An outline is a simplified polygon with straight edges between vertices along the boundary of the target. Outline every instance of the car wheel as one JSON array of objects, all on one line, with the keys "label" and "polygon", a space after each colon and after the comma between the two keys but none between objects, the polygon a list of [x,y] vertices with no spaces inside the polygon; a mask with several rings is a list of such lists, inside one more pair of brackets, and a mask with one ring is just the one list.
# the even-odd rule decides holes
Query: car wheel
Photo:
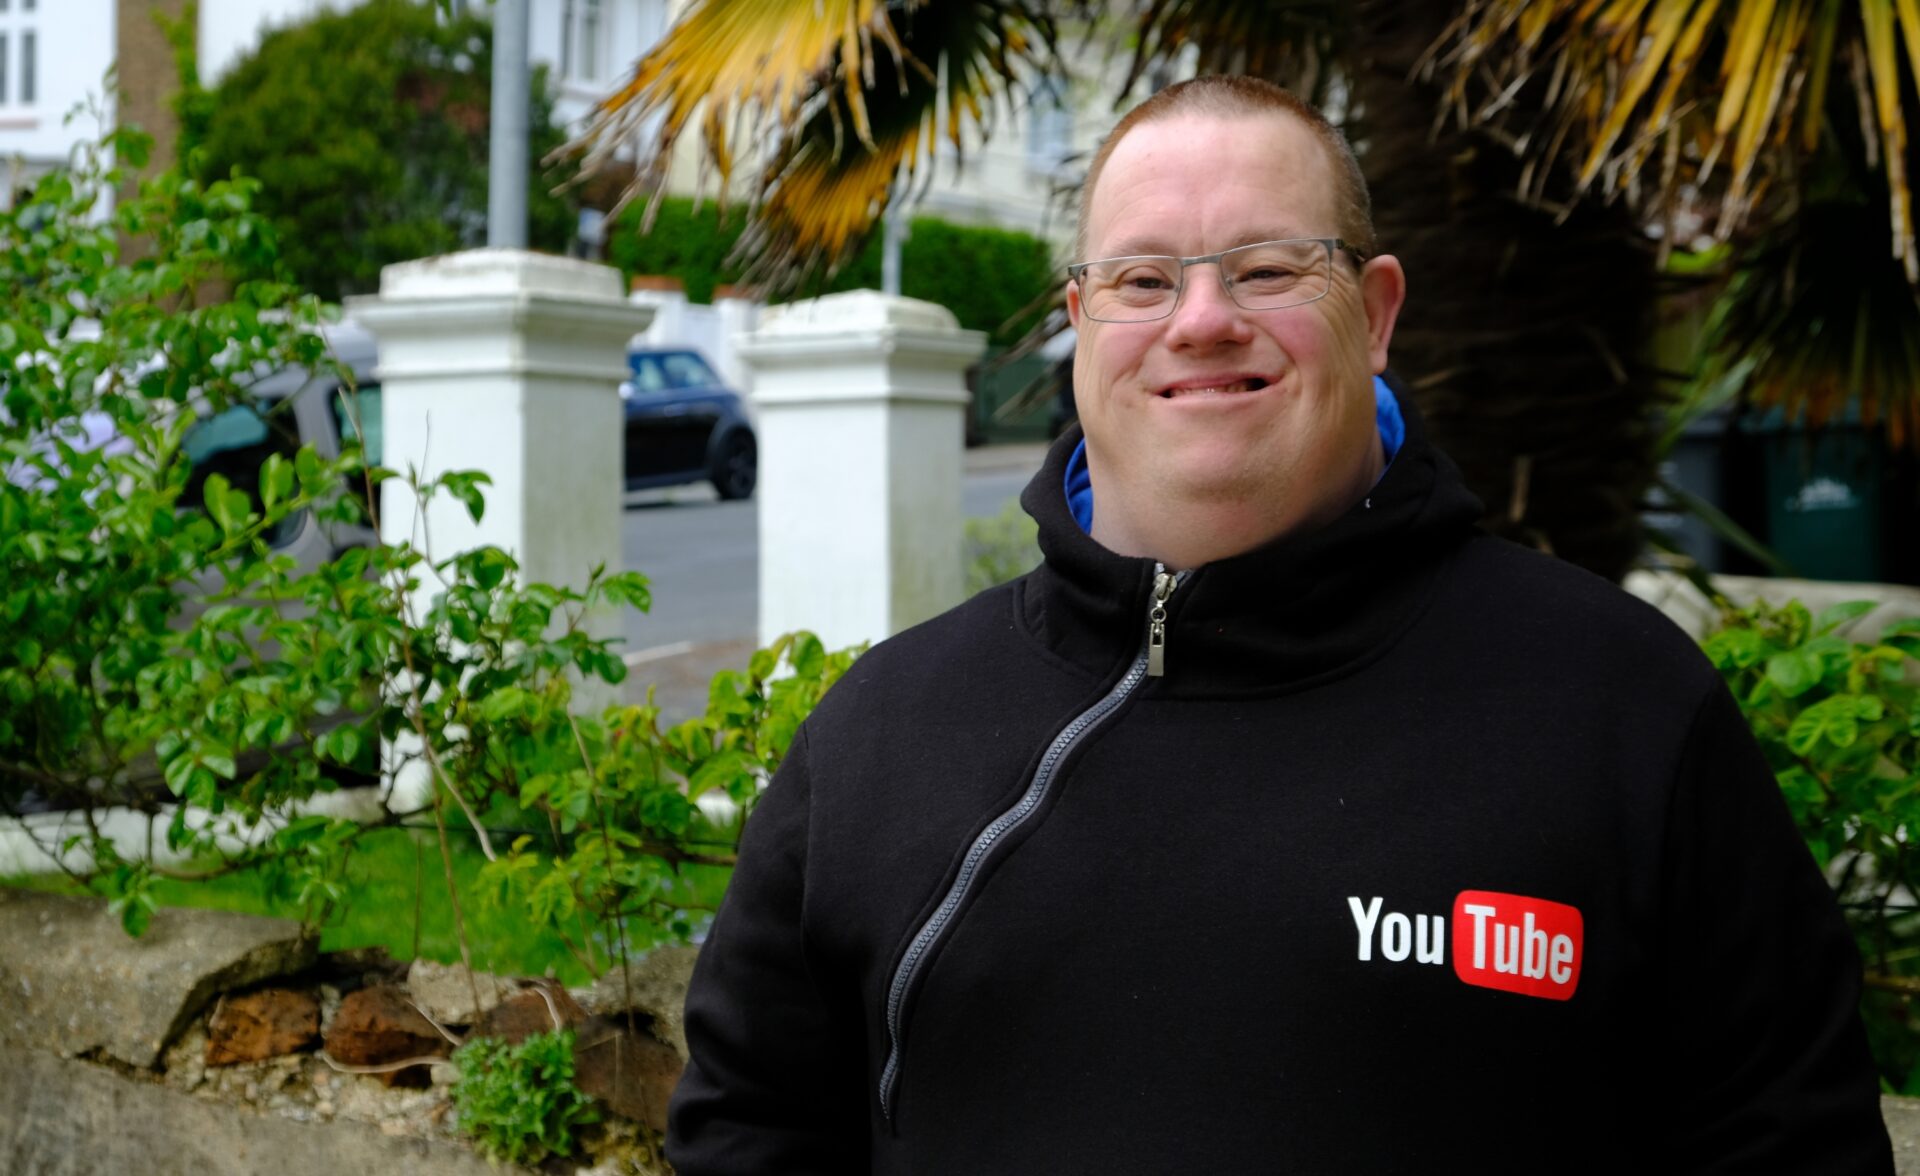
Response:
[{"label": "car wheel", "polygon": [[720,498],[724,500],[739,500],[751,497],[757,481],[757,445],[752,432],[742,429],[729,434],[724,440],[712,471],[711,480]]}]

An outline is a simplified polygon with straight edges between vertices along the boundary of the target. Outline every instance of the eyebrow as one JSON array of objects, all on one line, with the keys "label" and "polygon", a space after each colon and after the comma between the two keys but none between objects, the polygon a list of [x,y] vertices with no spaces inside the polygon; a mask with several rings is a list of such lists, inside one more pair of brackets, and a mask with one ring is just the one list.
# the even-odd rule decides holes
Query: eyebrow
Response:
[{"label": "eyebrow", "polygon": [[[1099,255],[1105,257],[1157,256],[1199,256],[1182,254],[1166,245],[1163,240],[1154,238],[1126,238],[1116,243],[1110,251]],[[1311,239],[1299,231],[1287,226],[1262,228],[1237,234],[1223,250],[1269,241],[1297,239]]]}]

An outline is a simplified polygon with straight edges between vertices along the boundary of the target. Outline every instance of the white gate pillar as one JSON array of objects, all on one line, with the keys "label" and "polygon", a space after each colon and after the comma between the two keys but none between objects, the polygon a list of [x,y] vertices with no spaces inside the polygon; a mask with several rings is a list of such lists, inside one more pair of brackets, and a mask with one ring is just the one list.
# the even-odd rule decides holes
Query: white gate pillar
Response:
[{"label": "white gate pillar", "polygon": [[753,369],[760,444],[759,507],[759,634],[762,644],[792,629],[811,629],[831,648],[881,639],[961,602],[963,588],[961,466],[967,398],[962,372],[985,350],[982,332],[961,330],[951,312],[936,304],[868,291],[853,291],[766,310],[760,326],[740,347],[741,356]]},{"label": "white gate pillar", "polygon": [[[626,341],[646,324],[650,312],[623,299],[617,270],[587,262],[508,249],[481,249],[384,267],[380,295],[348,299],[348,310],[378,341],[383,414],[383,464],[401,471],[414,464],[425,479],[449,469],[481,469],[491,477],[483,520],[474,522],[460,502],[444,495],[426,505],[423,516],[436,560],[489,543],[513,552],[526,580],[580,586],[595,563],[621,568],[622,412],[617,389],[626,372]],[[397,478],[383,484],[381,532],[388,543],[420,538],[411,491]]]},{"label": "white gate pillar", "polygon": [[[488,248],[386,266],[379,295],[348,299],[347,312],[374,335],[380,348],[376,374],[382,389],[382,465],[404,473],[411,464],[425,481],[452,469],[480,469],[490,476],[483,518],[476,522],[457,499],[440,494],[420,508],[402,478],[383,482],[380,516],[382,540],[426,545],[436,561],[479,546],[499,546],[519,560],[521,581],[582,587],[596,565],[622,570],[623,415],[617,387],[625,377],[627,341],[646,326],[652,310],[627,303],[617,270],[597,264],[518,250]],[[576,692],[577,705],[590,708],[611,700],[611,691],[595,681]],[[617,633],[617,616],[591,617],[589,629],[603,637]],[[399,781],[397,793],[424,787],[424,781]]]}]

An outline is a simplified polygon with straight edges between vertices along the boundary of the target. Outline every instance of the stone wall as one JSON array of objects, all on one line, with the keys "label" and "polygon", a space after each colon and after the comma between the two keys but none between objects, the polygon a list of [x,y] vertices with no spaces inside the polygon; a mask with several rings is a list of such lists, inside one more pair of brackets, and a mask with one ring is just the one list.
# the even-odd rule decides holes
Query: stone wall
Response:
[{"label": "stone wall", "polygon": [[445,1057],[470,1034],[516,1040],[557,1026],[574,1030],[575,1084],[600,1104],[606,1120],[583,1135],[585,1171],[665,1173],[657,1157],[667,1102],[686,1055],[680,1019],[694,949],[664,948],[637,962],[627,981],[612,975],[585,989],[469,973],[456,966],[392,961],[377,951],[321,954],[295,923],[211,911],[161,910],[142,939],[130,939],[99,901],[0,888],[0,1117],[0,1172],[11,1176],[94,1173],[213,1176],[271,1171],[280,1176],[364,1171],[456,1176],[518,1171],[479,1161],[456,1130],[447,1087],[456,1073]]},{"label": "stone wall", "polygon": [[[601,1101],[617,1114],[612,1142],[584,1176],[616,1171],[665,1173],[636,1123],[651,1122],[655,1138],[686,1047],[680,1019],[694,950],[659,950],[638,963],[627,983],[610,975],[588,990],[536,989],[452,967],[398,964],[367,952],[318,957],[291,923],[212,912],[162,910],[145,939],[128,940],[100,903],[0,889],[0,1157],[6,1176],[333,1176],[348,1172],[403,1172],[413,1176],[533,1176],[480,1160],[453,1134],[444,1088],[450,1066],[419,1065],[383,1074],[342,1073],[312,1051],[323,1032],[327,1050],[355,1057],[383,1034],[400,1053],[441,1052],[436,1023],[512,1037],[564,1020],[578,1027],[582,1086],[599,1083]],[[1882,1099],[1900,1176],[1920,1176],[1920,1100]],[[318,1008],[292,1013],[310,1024],[289,1029],[270,994],[309,992]],[[607,1035],[630,1002],[644,1033],[639,1040]],[[603,1074],[591,1077],[597,1048]]]}]

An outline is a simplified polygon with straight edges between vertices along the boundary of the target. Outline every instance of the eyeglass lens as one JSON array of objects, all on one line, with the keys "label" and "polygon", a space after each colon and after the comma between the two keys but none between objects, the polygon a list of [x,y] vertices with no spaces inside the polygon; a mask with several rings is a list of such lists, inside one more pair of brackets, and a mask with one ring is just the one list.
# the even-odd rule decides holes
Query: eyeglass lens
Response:
[{"label": "eyeglass lens", "polygon": [[[1276,309],[1311,302],[1325,295],[1331,282],[1331,247],[1322,240],[1262,242],[1228,251],[1220,257],[1220,275],[1234,301],[1246,310]],[[1127,257],[1089,263],[1081,278],[1083,306],[1092,317],[1108,321],[1144,321],[1167,316],[1177,302],[1183,279],[1182,259],[1171,257]]]}]

